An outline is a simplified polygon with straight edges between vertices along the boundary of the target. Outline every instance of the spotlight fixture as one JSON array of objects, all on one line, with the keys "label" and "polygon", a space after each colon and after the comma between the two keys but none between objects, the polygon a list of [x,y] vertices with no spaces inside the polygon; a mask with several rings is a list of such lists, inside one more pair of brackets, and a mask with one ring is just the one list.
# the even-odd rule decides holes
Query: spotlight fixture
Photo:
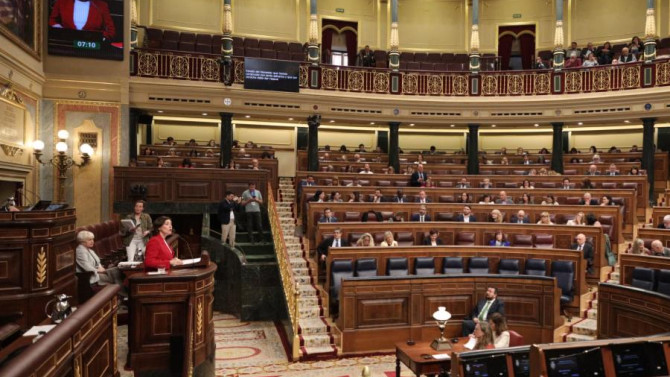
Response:
[{"label": "spotlight fixture", "polygon": [[451,128],[455,127],[455,124],[451,124],[450,127],[453,127]]},{"label": "spotlight fixture", "polygon": [[335,123],[335,120],[331,120],[328,122],[332,123]]},{"label": "spotlight fixture", "polygon": [[624,120],[624,123],[628,124],[631,123],[630,120]]},{"label": "spotlight fixture", "polygon": [[206,116],[209,114],[205,112],[204,113],[203,111],[202,116]]},{"label": "spotlight fixture", "polygon": [[245,115],[245,119],[246,117],[247,119],[252,117],[249,115]]},{"label": "spotlight fixture", "polygon": [[295,119],[291,117],[287,119],[290,121],[293,121]]},{"label": "spotlight fixture", "polygon": [[415,125],[416,124],[412,123],[408,125],[411,127],[414,127]]},{"label": "spotlight fixture", "polygon": [[156,111],[160,114],[165,113],[163,112],[165,111],[161,110]]},{"label": "spotlight fixture", "polygon": [[578,122],[577,125],[581,126],[582,124],[583,126],[583,122]]},{"label": "spotlight fixture", "polygon": [[491,127],[494,128],[496,127],[496,124],[492,124]]},{"label": "spotlight fixture", "polygon": [[539,124],[535,123],[537,124],[534,124],[534,127],[539,127]]},{"label": "spotlight fixture", "polygon": [[375,122],[370,122],[370,125],[375,125]]}]

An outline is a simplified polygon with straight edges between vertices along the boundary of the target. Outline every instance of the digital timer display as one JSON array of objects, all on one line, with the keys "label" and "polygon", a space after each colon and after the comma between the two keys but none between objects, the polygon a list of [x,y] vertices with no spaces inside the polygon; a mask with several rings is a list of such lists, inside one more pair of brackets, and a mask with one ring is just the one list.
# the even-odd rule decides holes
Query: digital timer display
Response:
[{"label": "digital timer display", "polygon": [[75,40],[73,42],[73,47],[76,49],[96,50],[100,50],[101,46],[100,42],[93,41]]}]

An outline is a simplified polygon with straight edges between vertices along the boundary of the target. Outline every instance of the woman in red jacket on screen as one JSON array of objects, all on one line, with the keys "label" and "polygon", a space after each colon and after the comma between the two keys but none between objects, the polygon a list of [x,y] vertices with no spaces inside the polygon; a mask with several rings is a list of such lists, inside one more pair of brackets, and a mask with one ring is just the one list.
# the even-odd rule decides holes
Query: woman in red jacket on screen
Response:
[{"label": "woman in red jacket on screen", "polygon": [[160,216],[154,222],[154,229],[158,232],[148,242],[146,246],[144,266],[145,264],[145,270],[155,270],[161,268],[169,270],[171,266],[181,265],[182,261],[175,256],[175,251],[167,244],[166,237],[172,234],[172,226],[171,219],[166,216]]},{"label": "woman in red jacket on screen", "polygon": [[111,16],[107,2],[103,0],[56,0],[53,6],[49,19],[49,26],[53,28],[61,28],[77,30],[92,31],[101,32],[106,40],[115,38],[115,26]]}]

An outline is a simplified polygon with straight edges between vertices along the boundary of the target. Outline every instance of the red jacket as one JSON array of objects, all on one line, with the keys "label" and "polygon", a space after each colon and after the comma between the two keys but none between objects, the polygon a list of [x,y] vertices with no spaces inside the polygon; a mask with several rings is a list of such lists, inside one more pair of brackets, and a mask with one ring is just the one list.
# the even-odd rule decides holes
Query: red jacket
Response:
[{"label": "red jacket", "polygon": [[[87,21],[82,30],[89,31],[96,31],[101,32],[106,39],[112,39],[115,35],[115,27],[111,17],[110,11],[106,1],[102,0],[90,0],[90,7]],[[74,0],[57,0],[53,6],[49,19],[49,26],[60,24],[63,28],[77,30],[73,20],[74,4]]]},{"label": "red jacket", "polygon": [[144,265],[146,270],[154,270],[158,268],[164,268],[169,271],[170,267],[170,262],[174,257],[174,251],[167,244],[160,234],[158,234],[150,239],[146,245],[145,258]]}]

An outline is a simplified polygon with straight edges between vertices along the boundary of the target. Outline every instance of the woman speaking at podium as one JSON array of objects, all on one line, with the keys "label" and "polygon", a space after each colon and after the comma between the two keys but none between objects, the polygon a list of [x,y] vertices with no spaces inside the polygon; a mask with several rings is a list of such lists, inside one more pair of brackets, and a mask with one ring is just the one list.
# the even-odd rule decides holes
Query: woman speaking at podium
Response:
[{"label": "woman speaking at podium", "polygon": [[166,239],[172,232],[172,226],[171,219],[166,216],[160,216],[154,222],[154,229],[157,233],[148,242],[146,246],[145,262],[145,270],[151,270],[162,269],[169,270],[171,266],[181,265],[182,261],[176,257],[174,251],[167,242]]}]

